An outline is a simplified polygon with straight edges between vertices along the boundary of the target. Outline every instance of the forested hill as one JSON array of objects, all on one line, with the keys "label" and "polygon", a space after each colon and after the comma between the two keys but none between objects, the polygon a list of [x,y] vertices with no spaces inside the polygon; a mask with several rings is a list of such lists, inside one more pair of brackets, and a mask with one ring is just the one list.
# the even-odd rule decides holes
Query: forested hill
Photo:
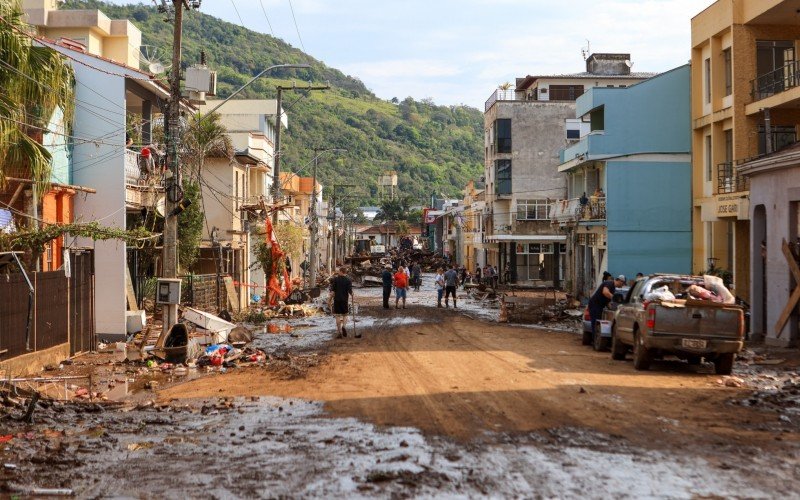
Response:
[{"label": "forested hill", "polygon": [[[208,65],[218,72],[218,93],[224,98],[256,74],[271,65],[285,63],[306,63],[312,65],[310,69],[276,71],[258,80],[239,96],[250,98],[275,98],[275,85],[291,85],[293,80],[299,85],[329,83],[333,88],[298,99],[300,93],[284,92],[284,100],[289,119],[289,131],[283,135],[283,167],[297,171],[310,163],[314,147],[348,149],[341,159],[328,154],[320,164],[320,179],[328,187],[335,183],[355,183],[362,187],[363,203],[376,200],[378,176],[385,170],[397,170],[401,192],[412,195],[416,202],[423,203],[433,193],[455,196],[462,190],[466,182],[482,174],[483,118],[479,110],[465,106],[438,106],[429,100],[418,101],[400,96],[391,102],[379,99],[356,77],[348,76],[276,38],[255,32],[202,13],[202,9],[187,14],[184,18],[183,59],[185,66],[199,61],[201,49],[205,51]],[[120,6],[92,0],[68,0],[61,8],[98,8],[114,19],[129,19],[143,32],[143,44],[158,47],[163,53],[162,61],[169,62],[171,49],[172,27],[152,5]]]}]

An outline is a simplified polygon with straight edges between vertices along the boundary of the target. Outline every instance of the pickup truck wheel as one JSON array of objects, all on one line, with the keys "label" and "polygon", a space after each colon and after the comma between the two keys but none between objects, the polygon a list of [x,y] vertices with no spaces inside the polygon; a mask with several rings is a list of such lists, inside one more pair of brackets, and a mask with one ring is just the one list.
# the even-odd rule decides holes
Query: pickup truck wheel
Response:
[{"label": "pickup truck wheel", "polygon": [[714,361],[715,373],[719,375],[730,375],[732,371],[734,359],[734,353],[725,353],[723,354],[719,354]]},{"label": "pickup truck wheel", "polygon": [[633,349],[634,367],[637,370],[648,370],[651,362],[651,353],[649,349],[644,346],[642,337],[638,331],[634,331],[634,345]]},{"label": "pickup truck wheel", "polygon": [[608,349],[608,339],[602,337],[600,325],[598,321],[594,328],[593,337],[593,346],[594,350],[599,352],[604,351]]},{"label": "pickup truck wheel", "polygon": [[626,356],[627,346],[620,341],[618,337],[615,324],[612,330],[611,349],[611,353],[612,359],[624,361]]}]

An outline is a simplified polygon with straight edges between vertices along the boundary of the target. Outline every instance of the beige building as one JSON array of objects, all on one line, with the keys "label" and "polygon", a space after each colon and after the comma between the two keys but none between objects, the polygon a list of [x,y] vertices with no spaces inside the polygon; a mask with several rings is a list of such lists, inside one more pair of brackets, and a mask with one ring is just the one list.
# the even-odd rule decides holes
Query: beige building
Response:
[{"label": "beige building", "polygon": [[461,264],[465,265],[471,273],[479,263],[483,267],[484,248],[483,241],[483,213],[485,208],[484,189],[475,189],[474,182],[470,181],[465,188],[463,202],[462,201],[463,210],[461,218],[461,227],[460,250],[459,255]]},{"label": "beige building", "polygon": [[693,270],[707,270],[711,264],[731,271],[735,295],[750,300],[750,196],[748,179],[737,173],[737,165],[748,159],[779,149],[796,141],[796,129],[799,122],[796,53],[800,27],[797,22],[797,2],[782,0],[719,0],[692,19],[692,93],[693,249]]},{"label": "beige building", "polygon": [[[222,274],[230,274],[238,285],[239,302],[242,307],[247,305],[252,294],[265,295],[266,280],[262,269],[251,267],[256,261],[252,246],[256,236],[264,232],[263,219],[268,216],[274,161],[274,142],[277,112],[277,102],[273,100],[229,100],[216,112],[220,114],[220,122],[226,129],[236,153],[234,158],[210,158],[206,160],[205,171],[202,176],[202,188],[206,220],[201,241],[200,259],[197,272],[203,274],[215,273],[218,264]],[[210,101],[205,105],[199,107],[202,115],[217,107],[218,102]],[[287,114],[283,112],[280,126],[286,127],[288,123]]]},{"label": "beige building", "polygon": [[76,10],[58,10],[59,0],[22,0],[22,6],[27,16],[26,21],[37,28],[39,34],[50,39],[58,41],[73,42],[91,54],[103,57],[136,69],[140,69],[140,51],[142,36],[140,30],[127,20],[111,20],[103,12],[94,9]]}]

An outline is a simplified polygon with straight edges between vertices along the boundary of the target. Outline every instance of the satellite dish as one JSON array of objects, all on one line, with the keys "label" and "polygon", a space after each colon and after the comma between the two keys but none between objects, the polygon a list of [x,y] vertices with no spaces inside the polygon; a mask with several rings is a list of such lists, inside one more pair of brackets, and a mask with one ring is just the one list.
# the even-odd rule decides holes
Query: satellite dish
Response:
[{"label": "satellite dish", "polygon": [[625,60],[624,62],[627,67],[630,68],[633,66],[633,62],[630,60]]},{"label": "satellite dish", "polygon": [[139,60],[140,58],[140,67],[145,68],[151,73],[156,74],[161,74],[170,69],[171,64],[165,64],[161,61],[169,60],[169,54],[161,48],[151,45],[142,45],[140,48]]},{"label": "satellite dish", "polygon": [[155,205],[155,210],[157,214],[163,218],[165,213],[165,197],[163,196],[158,198]]}]

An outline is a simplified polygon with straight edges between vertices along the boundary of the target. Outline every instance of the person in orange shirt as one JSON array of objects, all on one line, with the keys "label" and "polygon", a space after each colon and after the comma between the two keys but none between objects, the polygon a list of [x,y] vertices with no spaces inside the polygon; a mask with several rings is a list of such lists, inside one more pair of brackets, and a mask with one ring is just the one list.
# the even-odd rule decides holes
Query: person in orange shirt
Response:
[{"label": "person in orange shirt", "polygon": [[399,301],[402,297],[403,309],[406,309],[406,298],[409,280],[407,275],[403,266],[399,266],[397,271],[394,275],[394,283],[396,299],[395,303],[395,307],[397,310]]}]

